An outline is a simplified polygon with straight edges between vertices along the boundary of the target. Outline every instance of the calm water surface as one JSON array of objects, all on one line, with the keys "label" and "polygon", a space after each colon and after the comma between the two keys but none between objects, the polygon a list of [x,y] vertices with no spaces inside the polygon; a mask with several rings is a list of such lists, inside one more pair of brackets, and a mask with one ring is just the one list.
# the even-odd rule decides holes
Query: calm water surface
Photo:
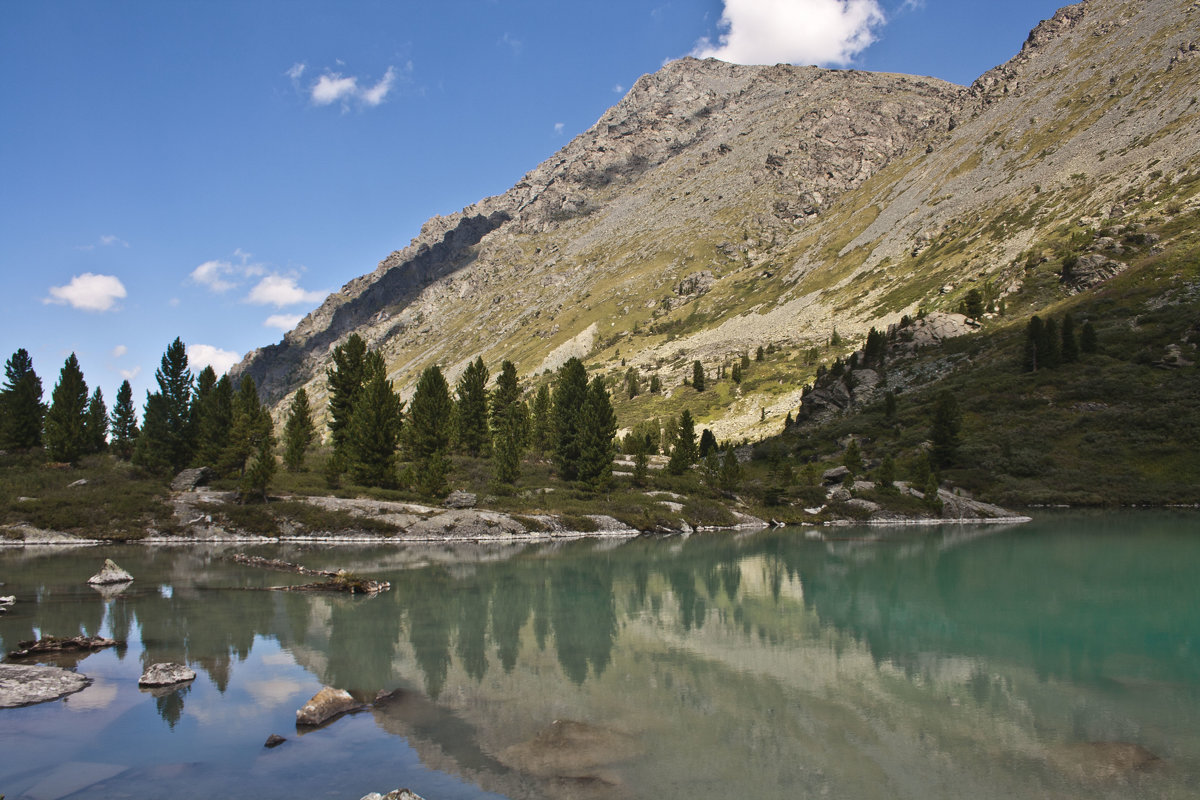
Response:
[{"label": "calm water surface", "polygon": [[[14,549],[0,551],[0,594],[16,594],[17,605],[0,623],[3,650],[40,635],[105,634],[128,642],[76,662],[95,684],[62,701],[0,712],[0,794],[9,797],[346,798],[407,785],[430,800],[489,797],[690,798],[719,789],[754,798],[1195,798],[1200,788],[1200,516],[1149,514],[1057,515],[1012,529],[778,531],[743,535],[482,548],[356,547]],[[226,560],[233,552],[246,552],[391,580],[392,591],[372,599],[259,590],[308,578],[247,568]],[[324,684],[344,688],[366,701],[391,691],[391,701],[299,736],[294,712]],[[136,688],[145,664],[185,660],[200,676],[185,689],[156,694]],[[108,597],[84,583],[109,555],[137,578],[127,590]],[[275,750],[262,747],[272,732],[289,738]]]}]

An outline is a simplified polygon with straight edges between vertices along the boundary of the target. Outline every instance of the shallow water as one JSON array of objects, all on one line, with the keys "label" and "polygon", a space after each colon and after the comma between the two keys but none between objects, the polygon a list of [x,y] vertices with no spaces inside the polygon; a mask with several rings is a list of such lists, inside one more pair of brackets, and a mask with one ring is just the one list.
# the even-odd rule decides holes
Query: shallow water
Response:
[{"label": "shallow water", "polygon": [[[683,798],[718,789],[756,798],[1091,798],[1200,796],[1200,521],[1196,514],[1054,514],[1026,526],[909,530],[847,529],[488,547],[142,547],[0,550],[0,594],[16,594],[18,603],[0,622],[2,649],[39,635],[105,634],[128,642],[77,661],[94,685],[61,701],[0,712],[0,793],[8,797],[349,798],[406,785],[431,800],[484,797]],[[390,580],[393,590],[373,598],[261,591],[266,586],[309,582],[310,578],[249,568],[226,560],[238,551]],[[365,701],[398,690],[387,702],[300,736],[293,715],[323,684],[344,688]],[[189,687],[156,696],[135,685],[145,664],[184,660],[200,674]],[[108,598],[85,583],[107,555],[136,576],[129,589]],[[272,732],[289,738],[275,750],[262,747]]]}]

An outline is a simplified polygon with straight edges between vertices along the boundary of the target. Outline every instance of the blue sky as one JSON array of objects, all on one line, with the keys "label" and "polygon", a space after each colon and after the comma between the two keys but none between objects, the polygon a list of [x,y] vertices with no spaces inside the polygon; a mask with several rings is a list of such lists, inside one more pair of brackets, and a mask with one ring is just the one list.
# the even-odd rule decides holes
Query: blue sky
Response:
[{"label": "blue sky", "polygon": [[67,353],[77,353],[90,386],[100,386],[110,403],[123,376],[143,399],[163,350],[178,335],[190,346],[192,362],[219,365],[273,341],[331,292],[409,242],[425,220],[501,192],[595,121],[643,74],[693,52],[749,63],[788,62],[930,75],[965,84],[1017,52],[1030,28],[1056,11],[1056,0],[691,0],[576,2],[489,0],[325,2],[306,0],[6,2],[0,30],[0,356],[29,349],[48,396]]}]

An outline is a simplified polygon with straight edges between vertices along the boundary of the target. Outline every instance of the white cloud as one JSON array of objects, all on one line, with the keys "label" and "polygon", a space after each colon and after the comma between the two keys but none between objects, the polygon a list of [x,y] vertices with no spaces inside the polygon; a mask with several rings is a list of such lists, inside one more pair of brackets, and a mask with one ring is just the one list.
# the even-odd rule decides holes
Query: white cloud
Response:
[{"label": "white cloud", "polygon": [[222,293],[234,288],[239,284],[227,279],[234,275],[234,265],[228,261],[218,260],[211,260],[203,263],[195,268],[189,275],[192,282],[205,286],[215,292]]},{"label": "white cloud", "polygon": [[553,127],[555,135],[560,135],[564,132],[565,124],[561,122],[556,122]]},{"label": "white cloud", "polygon": [[128,350],[127,346],[122,344],[115,347],[111,352],[112,357],[119,358],[127,354]]},{"label": "white cloud", "polygon": [[724,11],[719,23],[723,31],[716,46],[709,39],[702,39],[691,54],[699,58],[711,57],[740,64],[847,64],[859,53],[875,41],[874,31],[887,20],[877,0],[725,0]]},{"label": "white cloud", "polygon": [[241,356],[235,352],[224,350],[211,345],[201,344],[187,345],[187,353],[189,365],[197,372],[207,366],[211,366],[218,375],[224,374],[241,360]]},{"label": "white cloud", "polygon": [[77,309],[102,312],[112,310],[117,300],[127,297],[126,289],[120,280],[115,276],[85,273],[73,277],[67,285],[49,288],[50,297],[44,299],[45,303],[68,304]]},{"label": "white cloud", "polygon": [[129,248],[129,243],[114,235],[102,235],[100,238],[100,244],[106,246],[118,245],[125,248]]},{"label": "white cloud", "polygon": [[626,90],[624,86],[618,83],[618,84],[614,85],[613,90],[614,94],[624,94]]},{"label": "white cloud", "polygon": [[302,62],[297,62],[290,68],[285,73],[293,82],[297,82],[306,70],[306,64]]},{"label": "white cloud", "polygon": [[[394,66],[388,66],[383,76],[373,84],[361,84],[358,76],[348,75],[328,70],[313,82],[309,90],[309,98],[314,105],[325,106],[340,103],[344,112],[354,102],[366,107],[375,107],[383,103],[394,87],[401,74]],[[297,64],[287,73],[295,82],[303,72],[302,65]],[[411,61],[405,64],[403,72],[406,76],[412,72],[413,67]]]},{"label": "white cloud", "polygon": [[281,307],[303,303],[313,303],[321,300],[325,297],[325,292],[304,290],[299,286],[295,277],[276,274],[271,274],[262,278],[251,290],[246,299],[248,303]]},{"label": "white cloud", "polygon": [[127,380],[132,381],[141,373],[141,366],[136,366],[131,369],[120,370],[120,375]]},{"label": "white cloud", "polygon": [[497,44],[510,48],[514,56],[519,56],[523,49],[523,42],[520,40],[513,37],[508,33],[506,32],[501,37]]},{"label": "white cloud", "polygon": [[302,315],[296,314],[292,315],[286,314],[276,314],[268,317],[263,324],[264,327],[275,328],[285,332],[289,331],[296,327],[303,318]]}]

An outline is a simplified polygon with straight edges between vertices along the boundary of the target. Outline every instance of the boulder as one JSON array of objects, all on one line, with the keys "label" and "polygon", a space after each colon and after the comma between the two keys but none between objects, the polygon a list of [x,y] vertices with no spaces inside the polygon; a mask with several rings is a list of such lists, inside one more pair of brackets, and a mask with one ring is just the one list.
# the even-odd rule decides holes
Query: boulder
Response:
[{"label": "boulder", "polygon": [[1061,281],[1070,294],[1077,294],[1110,279],[1129,267],[1126,263],[1112,259],[1099,253],[1089,253],[1078,257],[1074,265],[1069,269],[1065,269],[1061,276]]},{"label": "boulder", "polygon": [[113,646],[124,645],[123,641],[100,637],[79,636],[62,638],[63,637],[45,636],[38,640],[30,640],[17,642],[19,649],[8,654],[9,659],[33,658],[49,654],[76,653],[82,653],[89,654],[97,650]]},{"label": "boulder", "polygon": [[477,495],[459,490],[455,490],[450,493],[443,503],[443,506],[450,509],[470,509],[475,507],[477,502]]},{"label": "boulder", "polygon": [[296,714],[296,723],[298,727],[314,727],[319,726],[346,712],[360,708],[361,704],[356,701],[347,691],[323,686],[320,691],[309,700]]},{"label": "boulder", "polygon": [[264,747],[269,748],[274,748],[282,744],[287,741],[286,738],[277,734],[271,734],[264,743]]},{"label": "boulder", "polygon": [[138,683],[139,687],[158,687],[171,686],[191,681],[196,678],[196,672],[185,665],[169,662],[153,664],[145,670]]},{"label": "boulder", "polygon": [[841,484],[850,472],[849,468],[845,466],[840,466],[825,471],[822,475],[822,481],[825,486],[833,486]]},{"label": "boulder", "polygon": [[212,478],[213,474],[212,470],[207,467],[198,467],[200,468],[187,469],[180,472],[172,482],[171,487],[172,491],[181,492],[185,492],[194,491],[198,486],[206,484]]},{"label": "boulder", "polygon": [[0,708],[9,708],[51,701],[79,691],[91,684],[91,679],[78,673],[57,667],[29,665],[0,664]]},{"label": "boulder", "polygon": [[92,585],[107,585],[132,582],[133,577],[110,559],[106,559],[102,568],[99,572],[88,579],[88,583]]}]

